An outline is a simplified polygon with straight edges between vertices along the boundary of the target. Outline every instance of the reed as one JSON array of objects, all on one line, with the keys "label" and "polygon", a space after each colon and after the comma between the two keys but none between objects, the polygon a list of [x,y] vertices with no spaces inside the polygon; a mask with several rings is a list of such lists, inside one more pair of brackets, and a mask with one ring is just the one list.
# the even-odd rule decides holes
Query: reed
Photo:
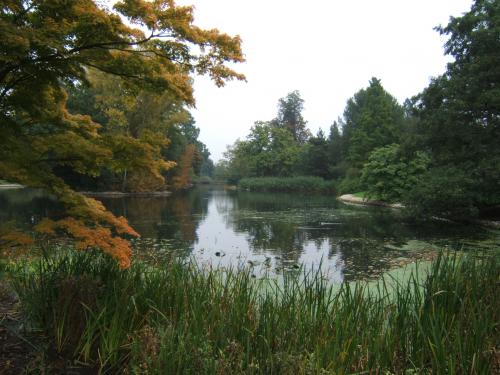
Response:
[{"label": "reed", "polygon": [[320,177],[308,176],[298,176],[296,177],[266,177],[244,178],[239,181],[238,185],[241,189],[253,191],[284,192],[312,192],[334,194],[336,193],[336,181],[327,181]]},{"label": "reed", "polygon": [[318,273],[309,272],[298,276],[288,275],[279,281],[253,279],[246,271],[201,269],[196,265],[174,261],[159,268],[137,262],[128,270],[119,270],[113,261],[98,253],[83,253],[67,250],[27,265],[10,268],[12,282],[21,299],[27,320],[32,327],[43,331],[58,356],[78,361],[103,373],[194,374],[365,374],[444,373],[490,374],[499,370],[500,264],[498,255],[484,256],[441,254],[425,276],[414,275],[402,283],[382,278],[374,287],[362,282],[333,286]]}]

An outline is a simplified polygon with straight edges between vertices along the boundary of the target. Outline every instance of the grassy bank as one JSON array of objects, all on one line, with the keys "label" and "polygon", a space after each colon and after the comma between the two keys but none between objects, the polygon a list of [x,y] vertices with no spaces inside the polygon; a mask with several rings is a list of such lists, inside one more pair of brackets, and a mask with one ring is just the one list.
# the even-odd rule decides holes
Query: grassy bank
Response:
[{"label": "grassy bank", "polygon": [[255,191],[282,192],[312,192],[334,194],[336,193],[336,185],[335,181],[327,181],[320,177],[306,176],[299,176],[297,177],[269,177],[247,178],[241,179],[238,184],[239,187],[246,190]]},{"label": "grassy bank", "polygon": [[305,277],[287,277],[279,286],[271,281],[257,281],[247,272],[202,271],[195,266],[174,262],[161,268],[151,268],[137,261],[130,270],[120,271],[113,262],[99,254],[76,253],[70,251],[31,263],[10,268],[12,284],[20,297],[29,328],[43,332],[47,345],[47,358],[66,358],[109,373],[188,374],[299,374],[406,373],[449,373],[492,374],[498,367],[500,302],[499,295],[500,262],[497,255],[484,260],[471,257],[440,256],[431,267],[428,276],[422,279],[423,286],[413,277],[391,291],[383,285],[367,293],[365,284],[343,285],[340,290],[331,288],[321,276],[312,274]]}]

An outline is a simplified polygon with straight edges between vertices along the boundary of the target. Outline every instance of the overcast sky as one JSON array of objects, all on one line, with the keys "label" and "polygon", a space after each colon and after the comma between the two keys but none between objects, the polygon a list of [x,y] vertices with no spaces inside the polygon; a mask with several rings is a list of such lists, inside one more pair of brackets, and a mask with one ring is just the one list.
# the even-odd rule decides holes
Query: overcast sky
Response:
[{"label": "overcast sky", "polygon": [[179,4],[195,5],[195,23],[202,28],[216,28],[229,34],[241,36],[247,63],[237,65],[237,70],[245,74],[248,82],[232,82],[222,88],[217,88],[208,78],[198,77],[195,81],[195,96],[198,106],[192,112],[201,131],[200,138],[208,147],[215,162],[220,159],[228,144],[232,144],[237,138],[244,139],[255,121],[272,119],[276,116],[278,99],[295,90],[299,90],[305,102],[304,116],[314,134],[320,127],[326,130],[342,114],[347,100],[360,89],[367,86],[371,77],[380,78],[385,89],[401,102],[418,93],[428,85],[430,78],[443,73],[449,57],[443,56],[443,45],[446,39],[432,29],[439,24],[446,25],[450,16],[459,16],[470,9],[473,0],[311,0],[307,1],[289,0],[177,0]]}]

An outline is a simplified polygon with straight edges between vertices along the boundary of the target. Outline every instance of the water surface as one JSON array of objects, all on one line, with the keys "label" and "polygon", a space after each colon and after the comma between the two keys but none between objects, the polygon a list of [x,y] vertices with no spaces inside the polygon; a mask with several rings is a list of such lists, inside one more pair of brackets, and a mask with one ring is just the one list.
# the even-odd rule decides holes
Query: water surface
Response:
[{"label": "water surface", "polygon": [[[247,267],[257,277],[279,275],[283,273],[320,268],[326,277],[336,282],[374,276],[412,260],[424,257],[443,247],[468,251],[500,245],[500,232],[473,226],[467,226],[434,221],[418,225],[406,219],[396,210],[345,205],[328,196],[291,194],[254,193],[235,191],[226,191],[220,188],[202,187],[167,197],[126,197],[101,199],[107,208],[116,214],[126,216],[142,237],[133,243],[138,255],[156,259],[161,265],[162,259],[173,256],[196,260],[203,267]],[[24,189],[0,192],[0,221],[6,221],[15,219],[29,225],[37,222],[44,216],[57,217],[61,212],[57,202],[41,192]]]}]

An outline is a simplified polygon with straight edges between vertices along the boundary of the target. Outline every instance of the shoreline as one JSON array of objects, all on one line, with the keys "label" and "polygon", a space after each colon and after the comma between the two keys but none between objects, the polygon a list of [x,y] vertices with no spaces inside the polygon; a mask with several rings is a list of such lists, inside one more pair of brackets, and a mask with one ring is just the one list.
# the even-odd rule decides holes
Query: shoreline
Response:
[{"label": "shoreline", "polygon": [[[375,200],[370,200],[363,198],[357,197],[352,194],[345,194],[336,198],[340,201],[346,204],[351,204],[355,205],[368,206],[381,207],[395,209],[401,209],[405,207],[404,205],[397,203],[393,204],[381,201]],[[475,219],[468,222],[480,226],[487,228],[499,230],[500,228],[500,221],[488,220]],[[434,217],[431,219],[449,222],[454,222],[454,220],[444,218]]]},{"label": "shoreline", "polygon": [[126,197],[163,197],[169,196],[173,193],[169,191],[163,191],[141,192],[130,192],[108,191],[102,192],[82,191],[77,192],[79,193],[91,197],[117,198]]},{"label": "shoreline", "polygon": [[9,183],[7,184],[0,184],[0,190],[17,189],[22,189],[26,187],[24,186],[19,184],[13,183]]},{"label": "shoreline", "polygon": [[388,208],[399,209],[404,208],[404,205],[397,203],[389,203],[381,201],[375,200],[371,200],[363,198],[358,197],[352,194],[345,194],[336,198],[343,203],[370,206],[384,207]]}]

